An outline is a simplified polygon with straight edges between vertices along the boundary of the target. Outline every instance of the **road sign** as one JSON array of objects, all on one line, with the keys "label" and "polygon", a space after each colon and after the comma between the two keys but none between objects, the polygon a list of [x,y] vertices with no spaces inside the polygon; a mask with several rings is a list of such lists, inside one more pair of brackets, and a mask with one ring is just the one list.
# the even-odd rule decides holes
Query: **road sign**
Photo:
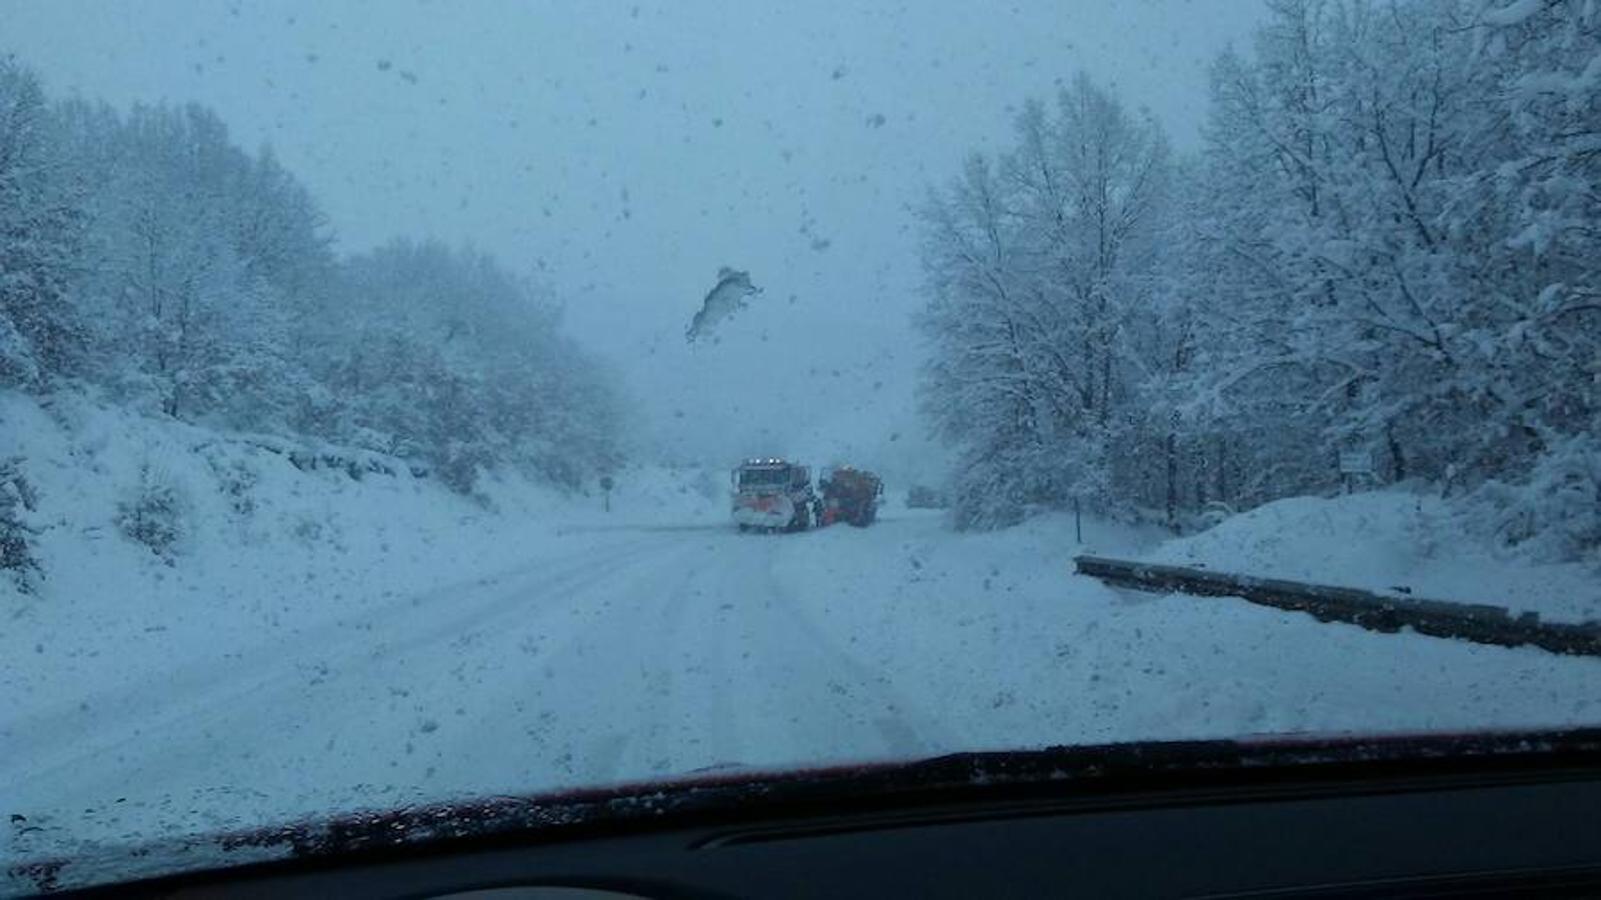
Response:
[{"label": "road sign", "polygon": [[1371,475],[1374,471],[1373,458],[1371,452],[1364,450],[1358,451],[1342,451],[1339,455],[1339,469],[1342,475]]}]

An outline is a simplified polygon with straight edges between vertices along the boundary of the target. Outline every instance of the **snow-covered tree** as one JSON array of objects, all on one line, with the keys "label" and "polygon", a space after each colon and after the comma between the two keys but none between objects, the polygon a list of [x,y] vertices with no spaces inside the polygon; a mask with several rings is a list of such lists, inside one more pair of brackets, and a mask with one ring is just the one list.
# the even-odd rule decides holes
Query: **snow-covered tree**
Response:
[{"label": "snow-covered tree", "polygon": [[401,240],[341,263],[313,199],[266,147],[252,155],[235,145],[218,115],[200,106],[137,106],[125,114],[86,99],[50,104],[32,74],[10,60],[0,60],[0,386],[42,391],[60,376],[97,382],[116,398],[162,415],[210,425],[347,442],[412,458],[457,490],[472,491],[482,470],[509,466],[568,486],[618,465],[621,422],[616,387],[604,370],[559,334],[557,307],[486,255]]},{"label": "snow-covered tree", "polygon": [[[1593,13],[1570,3],[1400,2],[1380,7],[1362,3],[1281,0],[1258,38],[1255,61],[1226,57],[1218,66],[1207,177],[1212,181],[1213,271],[1227,273],[1240,323],[1229,337],[1236,358],[1206,374],[1255,420],[1277,406],[1295,423],[1319,425],[1321,446],[1375,449],[1392,477],[1475,482],[1490,477],[1515,477],[1596,410],[1591,367],[1601,326],[1594,300],[1597,106],[1585,78],[1601,77]],[[1283,460],[1296,449],[1259,445],[1264,458]]]},{"label": "snow-covered tree", "polygon": [[73,274],[83,219],[71,179],[54,157],[56,134],[47,101],[35,77],[10,59],[0,57],[0,385],[37,385],[52,375],[70,371],[80,363],[87,342],[86,329],[69,296],[68,286]]},{"label": "snow-covered tree", "polygon": [[1155,217],[1167,181],[1168,155],[1165,140],[1152,121],[1129,114],[1115,98],[1082,77],[1060,93],[1054,117],[1039,103],[1029,103],[1016,121],[1016,146],[998,161],[972,158],[960,179],[931,198],[925,210],[925,263],[932,299],[923,322],[935,348],[925,384],[925,401],[939,435],[961,448],[956,510],[961,523],[980,527],[1015,520],[1027,505],[1060,503],[1073,496],[1106,497],[1110,448],[1127,425],[1127,406],[1138,374],[1127,331],[1150,303],[1154,282],[1150,276]]},{"label": "snow-covered tree", "polygon": [[1428,482],[1447,492],[1472,492],[1496,505],[1502,535],[1517,541],[1547,531],[1566,534],[1563,555],[1601,544],[1598,518],[1572,514],[1601,500],[1594,460],[1601,451],[1601,284],[1601,98],[1601,11],[1584,0],[1273,0],[1250,53],[1225,53],[1215,63],[1204,151],[1170,165],[1158,136],[1082,80],[1066,93],[1054,118],[1032,103],[1019,118],[1014,148],[997,161],[976,159],[930,203],[924,220],[931,302],[925,317],[934,352],[925,387],[935,430],[964,451],[957,477],[966,522],[986,525],[1071,495],[1095,496],[1114,510],[1159,516],[1176,526],[1214,502],[1235,508],[1336,486],[1338,451],[1367,450],[1380,462],[1381,478]]},{"label": "snow-covered tree", "polygon": [[329,329],[321,339],[331,352],[324,378],[333,397],[344,398],[329,436],[370,443],[379,449],[425,460],[456,488],[470,491],[480,470],[505,462],[567,486],[612,469],[618,462],[617,440],[620,427],[615,389],[592,361],[559,335],[557,311],[531,285],[510,275],[489,257],[470,251],[453,251],[437,243],[397,241],[350,260],[342,271],[338,311],[328,316]]},{"label": "snow-covered tree", "polygon": [[271,428],[280,417],[282,387],[295,384],[290,325],[305,308],[292,305],[306,268],[321,263],[314,214],[300,207],[301,195],[290,190],[286,198],[272,195],[270,158],[254,161],[230,142],[224,125],[207,109],[140,106],[111,130],[109,151],[99,151],[90,179],[95,184],[92,249],[80,290],[105,323],[108,348],[105,376],[137,395],[151,396],[165,415]]},{"label": "snow-covered tree", "polygon": [[34,590],[43,572],[35,555],[34,540],[39,530],[27,521],[28,515],[36,509],[38,502],[37,493],[22,471],[23,458],[0,458],[0,575],[7,577],[25,594]]}]

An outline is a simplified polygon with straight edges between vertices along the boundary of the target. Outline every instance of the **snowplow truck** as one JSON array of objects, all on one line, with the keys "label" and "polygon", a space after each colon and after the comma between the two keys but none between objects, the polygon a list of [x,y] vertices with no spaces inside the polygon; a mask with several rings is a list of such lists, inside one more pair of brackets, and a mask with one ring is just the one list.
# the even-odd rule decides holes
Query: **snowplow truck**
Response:
[{"label": "snowplow truck", "polygon": [[878,502],[883,493],[883,483],[875,473],[851,467],[839,467],[825,473],[819,483],[821,494],[816,515],[819,525],[824,526],[843,521],[858,527],[865,527],[875,522]]},{"label": "snowplow truck", "polygon": [[811,482],[810,470],[806,467],[778,458],[749,459],[732,472],[733,491],[732,516],[740,531],[803,531],[811,526],[813,508],[817,501]]}]

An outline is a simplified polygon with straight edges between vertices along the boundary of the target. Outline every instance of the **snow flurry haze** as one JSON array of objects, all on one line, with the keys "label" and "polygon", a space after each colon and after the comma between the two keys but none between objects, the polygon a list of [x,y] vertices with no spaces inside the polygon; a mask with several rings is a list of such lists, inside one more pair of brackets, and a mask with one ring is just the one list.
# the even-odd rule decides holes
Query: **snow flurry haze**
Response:
[{"label": "snow flurry haze", "polygon": [[[538,279],[565,308],[569,332],[624,368],[646,439],[680,461],[726,460],[754,453],[786,453],[822,463],[838,453],[913,474],[932,447],[915,415],[914,378],[919,358],[911,318],[921,301],[914,208],[972,152],[1004,135],[1023,98],[1048,94],[1079,70],[1089,71],[1156,115],[1179,146],[1198,144],[1211,58],[1232,42],[1244,42],[1262,13],[1254,4],[1220,0],[1103,4],[1050,2],[774,3],[661,2],[525,3],[356,2],[335,4],[192,2],[129,5],[68,1],[6,4],[0,50],[21,54],[54,90],[122,103],[195,100],[222,112],[235,139],[248,148],[266,141],[317,197],[345,251],[361,251],[401,233],[469,243]],[[723,265],[748,271],[766,293],[723,329],[721,342],[686,347],[682,331]],[[768,363],[775,343],[795,353],[778,372]]]},{"label": "snow flurry haze", "polygon": [[0,894],[112,882],[164,869],[142,846],[363,809],[987,751],[1157,740],[1593,727],[1601,720],[1601,7],[1591,0],[938,0],[892,3],[0,0]]}]

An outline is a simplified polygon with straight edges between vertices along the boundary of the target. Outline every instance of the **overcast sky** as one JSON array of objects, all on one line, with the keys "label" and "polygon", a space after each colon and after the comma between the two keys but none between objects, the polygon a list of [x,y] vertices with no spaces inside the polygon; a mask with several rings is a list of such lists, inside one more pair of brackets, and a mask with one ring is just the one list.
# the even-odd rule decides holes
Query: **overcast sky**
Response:
[{"label": "overcast sky", "polygon": [[[848,456],[897,467],[921,445],[911,405],[917,352],[909,321],[920,302],[914,207],[930,184],[949,179],[966,153],[1003,144],[1016,106],[1082,70],[1158,116],[1180,149],[1195,147],[1205,104],[1207,63],[1230,42],[1245,44],[1261,10],[1258,0],[1069,0],[866,2],[460,2],[393,0],[252,3],[227,0],[0,0],[0,48],[37,70],[55,95],[76,92],[116,103],[196,100],[216,109],[247,148],[268,143],[319,199],[343,250],[361,250],[398,234],[472,243],[538,280],[566,305],[569,331],[623,368],[654,436],[685,457],[792,452],[820,461]],[[748,270],[765,293],[712,344],[686,345],[682,331],[723,264]]]}]

